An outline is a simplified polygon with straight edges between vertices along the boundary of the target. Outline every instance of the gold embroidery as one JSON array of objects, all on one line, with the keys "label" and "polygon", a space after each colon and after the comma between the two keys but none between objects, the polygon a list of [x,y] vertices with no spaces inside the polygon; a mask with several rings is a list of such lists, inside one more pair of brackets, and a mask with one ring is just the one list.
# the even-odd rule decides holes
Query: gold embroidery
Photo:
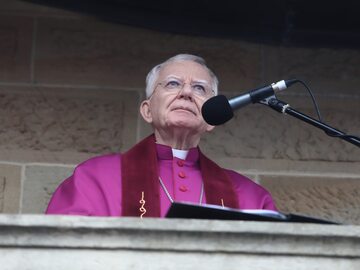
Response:
[{"label": "gold embroidery", "polygon": [[141,206],[139,209],[142,214],[141,213],[140,218],[143,218],[143,216],[146,212],[146,210],[144,206],[145,204],[144,195],[144,191],[142,191],[141,196],[141,200],[138,202],[142,205]]},{"label": "gold embroidery", "polygon": [[224,200],[222,199],[221,198],[221,203],[223,208],[225,208],[224,204]]}]

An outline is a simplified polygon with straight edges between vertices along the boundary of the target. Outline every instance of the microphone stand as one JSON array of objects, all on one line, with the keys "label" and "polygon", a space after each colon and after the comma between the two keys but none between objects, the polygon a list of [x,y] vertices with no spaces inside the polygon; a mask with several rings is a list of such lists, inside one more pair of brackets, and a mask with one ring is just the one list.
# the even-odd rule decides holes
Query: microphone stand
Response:
[{"label": "microphone stand", "polygon": [[326,134],[330,136],[335,137],[342,139],[359,147],[360,147],[360,138],[354,136],[348,135],[341,131],[334,128],[306,115],[291,108],[290,105],[285,102],[278,100],[274,95],[259,102],[260,104],[266,105],[280,113],[287,114],[297,118],[307,123],[323,130]]}]

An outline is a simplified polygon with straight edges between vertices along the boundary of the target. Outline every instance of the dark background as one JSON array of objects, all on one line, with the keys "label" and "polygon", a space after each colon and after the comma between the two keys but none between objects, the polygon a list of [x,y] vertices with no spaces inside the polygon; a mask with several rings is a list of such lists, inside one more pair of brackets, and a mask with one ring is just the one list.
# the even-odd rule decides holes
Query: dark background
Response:
[{"label": "dark background", "polygon": [[147,28],[165,32],[236,39],[286,46],[309,46],[346,47],[351,48],[360,47],[360,1],[340,1],[264,0],[240,1],[223,0],[219,1],[191,0],[174,1],[164,0],[154,1],[132,0],[67,0],[63,1],[45,0],[23,0],[25,1],[60,8],[94,16],[105,21]]}]

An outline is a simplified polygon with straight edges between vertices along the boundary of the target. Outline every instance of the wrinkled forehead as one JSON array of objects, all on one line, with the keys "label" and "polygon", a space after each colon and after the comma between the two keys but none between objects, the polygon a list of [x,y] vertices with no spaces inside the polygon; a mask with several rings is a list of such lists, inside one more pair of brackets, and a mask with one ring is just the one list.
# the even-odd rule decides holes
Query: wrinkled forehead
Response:
[{"label": "wrinkled forehead", "polygon": [[195,81],[205,81],[211,83],[211,77],[208,71],[205,67],[198,63],[191,61],[178,61],[174,62],[171,62],[164,65],[161,69],[159,73],[158,82],[159,82],[171,76],[174,76],[184,80]]}]

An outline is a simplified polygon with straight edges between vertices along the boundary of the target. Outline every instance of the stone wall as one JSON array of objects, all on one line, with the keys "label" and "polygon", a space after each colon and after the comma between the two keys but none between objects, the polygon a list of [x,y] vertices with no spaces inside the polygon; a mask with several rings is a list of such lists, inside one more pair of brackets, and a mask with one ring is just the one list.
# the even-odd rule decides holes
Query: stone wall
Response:
[{"label": "stone wall", "polygon": [[[266,45],[235,40],[176,35],[121,25],[110,24],[85,16],[17,1],[1,1],[0,8],[0,213],[42,213],[52,193],[58,184],[70,174],[76,164],[92,156],[113,152],[123,151],[151,132],[138,115],[138,106],[143,97],[144,79],[148,71],[156,64],[175,54],[186,52],[203,56],[220,79],[220,90],[229,97],[246,90],[281,79],[298,78],[307,82],[313,90],[326,123],[351,134],[360,135],[360,105],[360,52],[354,49],[324,48],[302,48]],[[251,105],[237,112],[233,120],[217,128],[203,139],[202,147],[207,154],[222,165],[248,175],[271,191],[280,210],[327,218],[341,222],[359,224],[360,160],[359,149],[348,143],[327,136],[322,132],[292,117],[280,114],[262,105]],[[298,85],[281,95],[281,99],[287,101],[297,110],[315,116],[313,105],[305,89]]]}]

